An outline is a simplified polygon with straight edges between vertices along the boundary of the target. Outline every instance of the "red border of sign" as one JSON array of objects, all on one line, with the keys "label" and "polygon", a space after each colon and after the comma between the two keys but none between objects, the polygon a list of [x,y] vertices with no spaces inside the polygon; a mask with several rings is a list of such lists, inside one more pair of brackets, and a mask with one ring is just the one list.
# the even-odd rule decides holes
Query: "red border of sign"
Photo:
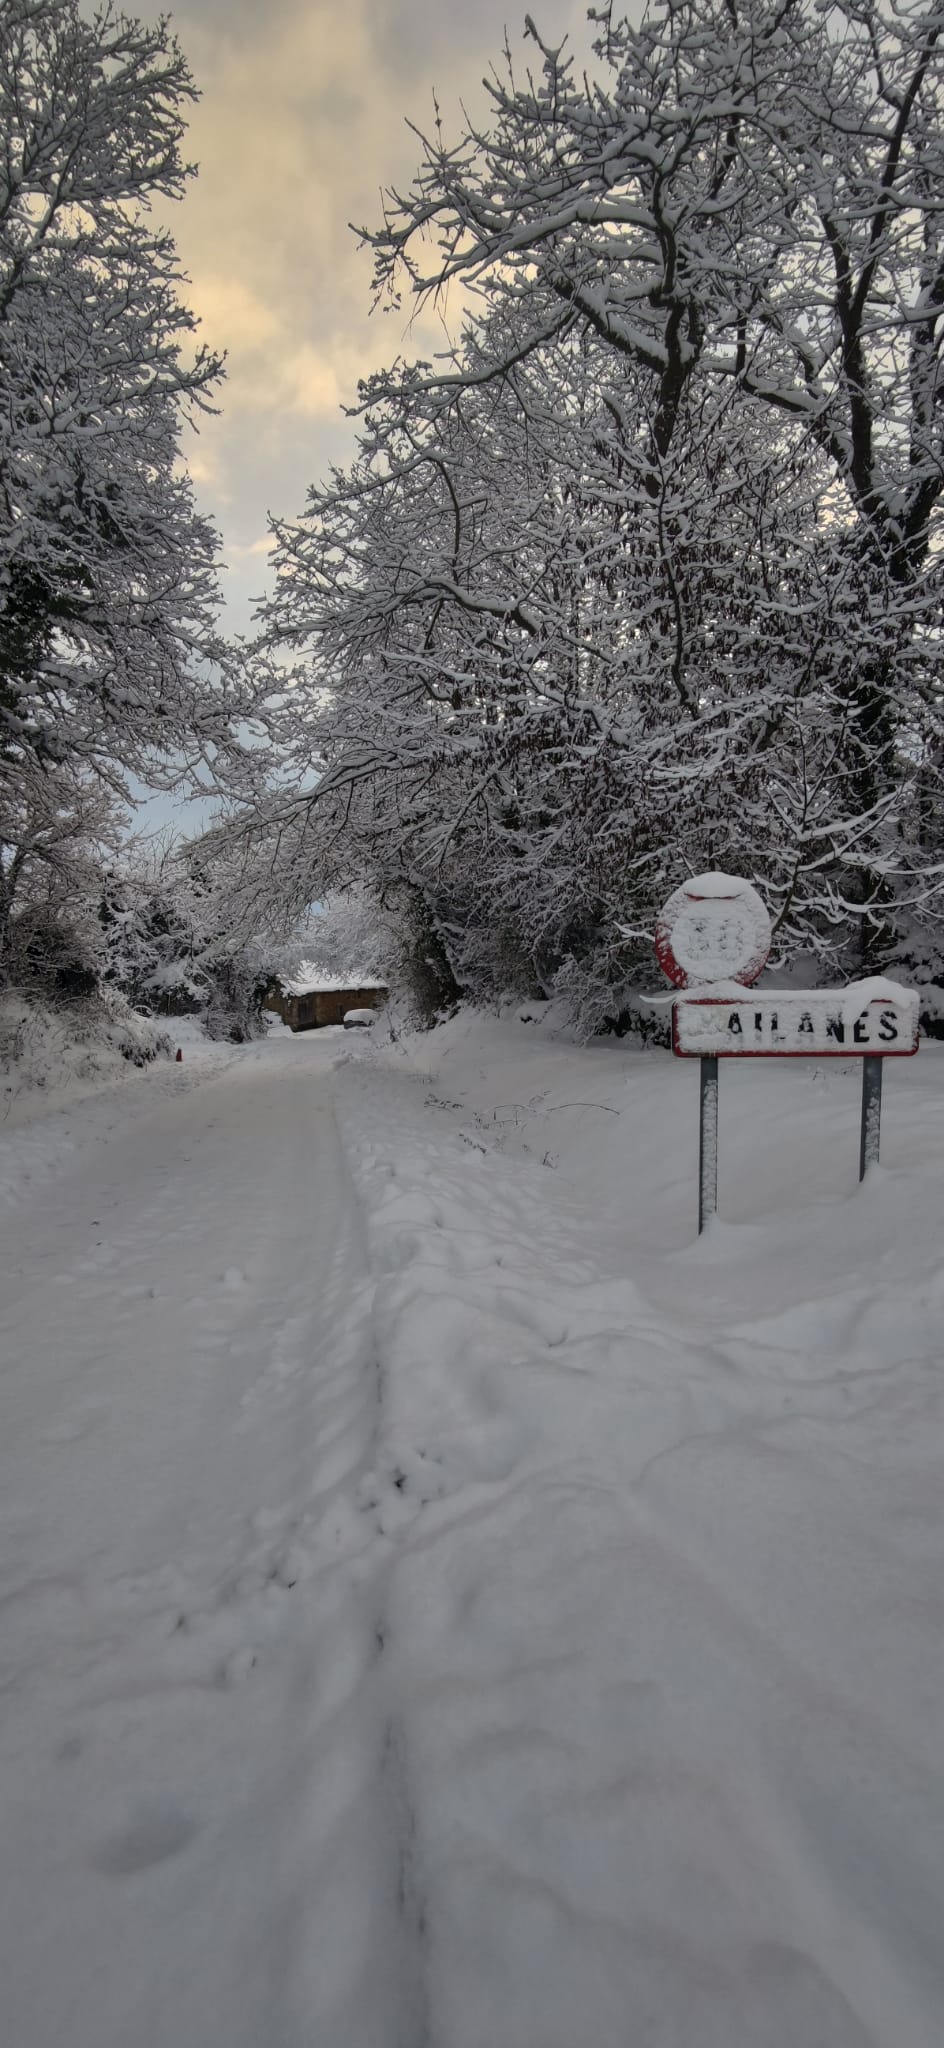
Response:
[{"label": "red border of sign", "polygon": [[[723,896],[709,896],[691,889],[684,882],[673,892],[656,921],[654,936],[654,947],[660,967],[670,983],[683,990],[691,986],[690,974],[676,959],[672,944],[673,928],[666,924],[666,911],[677,896],[689,903],[721,902],[735,903],[739,900],[739,892],[735,891]],[[761,948],[754,951],[734,978],[742,981],[747,988],[755,982],[765,967],[769,956],[771,941],[768,929],[768,936]],[[758,894],[752,884],[747,884],[753,894]]]},{"label": "red border of sign", "polygon": [[[859,1059],[867,1057],[900,1058],[916,1056],[919,1048],[918,1026],[913,1045],[896,1049],[859,1045],[838,1045],[831,1051],[781,1050],[766,1048],[709,1052],[683,1049],[678,1045],[677,1002],[672,1003],[672,1051],[676,1057],[691,1059],[710,1057],[726,1059],[781,1058],[830,1059]],[[696,1007],[733,1008],[740,1005],[741,998],[682,998]],[[747,1001],[770,1000],[780,996],[791,997],[795,992],[786,989],[759,993]],[[887,1008],[887,999],[875,997],[867,1008],[879,1005]],[[830,991],[810,991],[815,995],[827,995]]]}]

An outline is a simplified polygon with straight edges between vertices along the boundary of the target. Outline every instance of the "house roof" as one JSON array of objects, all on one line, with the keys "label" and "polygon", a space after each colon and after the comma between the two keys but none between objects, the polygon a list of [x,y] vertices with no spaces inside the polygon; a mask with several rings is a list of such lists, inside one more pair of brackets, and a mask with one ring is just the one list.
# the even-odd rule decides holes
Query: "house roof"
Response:
[{"label": "house roof", "polygon": [[302,963],[297,973],[291,977],[278,976],[279,983],[285,995],[300,996],[311,994],[352,992],[370,989],[387,992],[388,984],[373,972],[350,972],[342,975],[319,969],[312,963]]}]

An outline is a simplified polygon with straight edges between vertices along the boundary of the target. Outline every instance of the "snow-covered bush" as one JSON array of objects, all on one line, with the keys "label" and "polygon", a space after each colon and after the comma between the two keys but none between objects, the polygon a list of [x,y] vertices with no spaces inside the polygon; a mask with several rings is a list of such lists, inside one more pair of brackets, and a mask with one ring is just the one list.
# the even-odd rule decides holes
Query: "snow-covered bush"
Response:
[{"label": "snow-covered bush", "polygon": [[63,1092],[76,1085],[91,1086],[121,1077],[129,1065],[142,1067],[173,1052],[170,1038],[155,1022],[135,1014],[119,994],[110,991],[71,1004],[54,1006],[10,991],[0,996],[0,1103],[13,1101],[32,1091]]}]

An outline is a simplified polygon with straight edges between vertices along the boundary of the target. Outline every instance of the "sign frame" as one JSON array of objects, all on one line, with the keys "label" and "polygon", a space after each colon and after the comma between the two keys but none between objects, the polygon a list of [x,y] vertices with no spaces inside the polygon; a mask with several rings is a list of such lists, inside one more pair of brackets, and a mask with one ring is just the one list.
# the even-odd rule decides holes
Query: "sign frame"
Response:
[{"label": "sign frame", "polygon": [[[676,1057],[688,1059],[707,1057],[730,1059],[802,1058],[831,1059],[906,1058],[916,1056],[919,1043],[917,1004],[910,1019],[903,1015],[904,1005],[897,999],[881,995],[870,998],[849,1025],[850,1035],[824,1045],[821,1040],[809,1046],[739,1043],[728,1046],[714,1043],[703,1047],[683,1044],[680,1013],[687,1009],[715,1008],[737,1015],[753,1012],[755,1016],[766,1008],[784,1014],[792,1010],[811,1019],[810,1037],[817,1038],[811,1014],[815,1008],[823,1009],[830,998],[834,1000],[834,1013],[847,991],[773,990],[760,995],[745,988],[743,996],[680,996],[672,1003],[672,1051]],[[909,1039],[898,1042],[857,1039],[854,1034],[863,1018],[876,1009],[882,1015],[893,1016],[897,1025],[910,1031]],[[844,1028],[848,1019],[837,1019]]]}]

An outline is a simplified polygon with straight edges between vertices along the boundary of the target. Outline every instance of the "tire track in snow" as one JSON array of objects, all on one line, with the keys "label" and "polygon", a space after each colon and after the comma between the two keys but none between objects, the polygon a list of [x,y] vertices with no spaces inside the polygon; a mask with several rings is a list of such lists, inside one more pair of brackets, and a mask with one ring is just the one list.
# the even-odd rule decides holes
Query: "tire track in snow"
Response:
[{"label": "tire track in snow", "polygon": [[[401,1981],[396,2033],[390,2048],[433,2048],[428,1995],[428,1956],[429,1930],[426,1900],[418,1866],[417,1819],[411,1795],[405,1732],[401,1716],[391,1710],[385,1724],[382,1773],[385,1807],[388,1813],[396,1847],[396,1900],[401,1946]],[[381,1659],[386,1641],[381,1624],[377,1637]]]}]

